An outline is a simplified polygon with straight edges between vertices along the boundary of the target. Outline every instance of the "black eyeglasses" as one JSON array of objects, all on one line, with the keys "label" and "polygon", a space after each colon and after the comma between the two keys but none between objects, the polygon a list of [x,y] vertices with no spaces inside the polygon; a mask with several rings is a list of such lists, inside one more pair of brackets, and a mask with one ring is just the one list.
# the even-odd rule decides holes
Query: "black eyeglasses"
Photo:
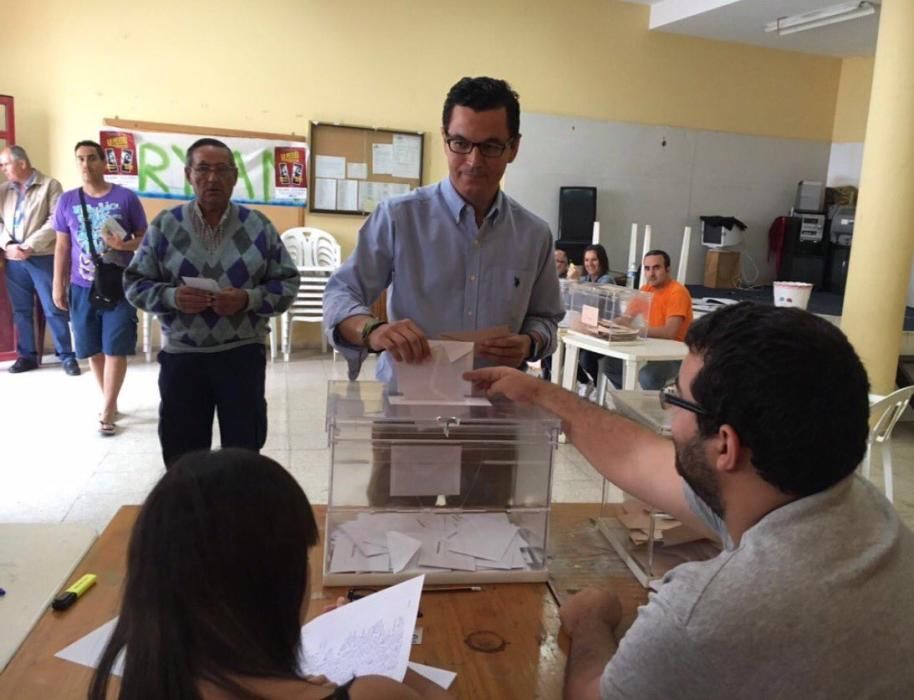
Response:
[{"label": "black eyeglasses", "polygon": [[481,155],[486,158],[496,158],[502,156],[506,149],[512,145],[514,139],[510,139],[504,143],[492,141],[478,142],[473,142],[458,136],[448,137],[444,139],[448,147],[452,152],[463,155],[467,155],[471,153],[474,147],[478,149]]},{"label": "black eyeglasses", "polygon": [[679,394],[679,391],[675,377],[666,383],[659,393],[660,404],[663,409],[667,409],[671,406],[676,406],[700,415],[706,415],[707,411],[698,404],[682,398]]}]

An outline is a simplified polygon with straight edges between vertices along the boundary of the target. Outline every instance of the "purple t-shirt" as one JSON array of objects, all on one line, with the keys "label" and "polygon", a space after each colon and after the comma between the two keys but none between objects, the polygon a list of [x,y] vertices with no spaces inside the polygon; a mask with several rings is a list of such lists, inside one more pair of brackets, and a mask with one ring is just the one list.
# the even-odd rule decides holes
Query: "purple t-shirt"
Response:
[{"label": "purple t-shirt", "polygon": [[[133,255],[131,251],[115,251],[108,248],[101,236],[102,224],[110,217],[114,218],[128,234],[127,240],[138,231],[146,231],[147,219],[139,199],[133,191],[115,184],[109,193],[99,198],[85,194],[86,206],[93,233],[93,242],[97,253],[103,256],[106,262],[113,262],[124,267],[128,265]],[[86,288],[91,287],[94,276],[94,264],[90,254],[78,189],[65,192],[59,197],[54,222],[55,231],[71,236],[71,283]]]}]

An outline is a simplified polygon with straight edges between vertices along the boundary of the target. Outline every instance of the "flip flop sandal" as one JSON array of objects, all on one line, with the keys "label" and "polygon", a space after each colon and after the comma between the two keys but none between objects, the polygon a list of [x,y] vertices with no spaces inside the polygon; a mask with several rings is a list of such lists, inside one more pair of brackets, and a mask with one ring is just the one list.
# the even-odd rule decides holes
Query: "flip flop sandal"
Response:
[{"label": "flip flop sandal", "polygon": [[114,424],[100,420],[99,425],[98,432],[103,436],[114,436],[116,433],[116,429]]}]

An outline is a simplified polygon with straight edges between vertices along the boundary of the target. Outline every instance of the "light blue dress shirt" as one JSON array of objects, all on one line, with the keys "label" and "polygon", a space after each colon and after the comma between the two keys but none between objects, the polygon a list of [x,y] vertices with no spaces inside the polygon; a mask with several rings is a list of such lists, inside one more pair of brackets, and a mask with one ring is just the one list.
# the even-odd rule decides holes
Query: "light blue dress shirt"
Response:
[{"label": "light blue dress shirt", "polygon": [[[500,191],[482,226],[477,226],[473,208],[461,198],[448,178],[438,183],[381,203],[361,228],[356,249],[329,281],[324,298],[324,330],[332,345],[348,360],[350,379],[355,379],[368,352],[364,348],[350,345],[335,333],[337,324],[351,316],[371,313],[370,306],[387,288],[387,312],[390,320],[412,319],[432,340],[447,332],[478,330],[505,324],[515,333],[537,331],[546,341],[543,355],[554,352],[558,322],[565,316],[553,256],[554,242],[547,224]],[[389,383],[391,375],[388,353],[381,354],[378,364],[377,378]]]}]

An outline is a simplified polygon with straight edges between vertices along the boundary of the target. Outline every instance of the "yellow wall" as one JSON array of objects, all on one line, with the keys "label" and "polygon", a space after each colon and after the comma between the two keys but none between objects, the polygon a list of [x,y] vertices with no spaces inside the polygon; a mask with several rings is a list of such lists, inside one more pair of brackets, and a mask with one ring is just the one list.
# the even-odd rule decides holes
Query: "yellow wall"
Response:
[{"label": "yellow wall", "polygon": [[842,61],[835,111],[832,142],[864,142],[874,63],[874,57],[850,57]]},{"label": "yellow wall", "polygon": [[[427,131],[425,177],[432,182],[447,173],[437,134],[442,100],[448,87],[463,75],[489,74],[507,78],[520,93],[523,110],[622,121],[791,138],[831,140],[842,61],[648,31],[648,7],[609,0],[576,0],[572,4],[545,0],[467,0],[461,4],[412,0],[278,0],[203,2],[199,0],[158,0],[153,3],[119,3],[106,0],[15,2],[15,28],[0,41],[0,92],[16,96],[18,141],[30,150],[36,165],[56,176],[69,188],[78,183],[70,149],[77,140],[95,135],[103,117],[306,134],[311,119]],[[340,239],[346,255],[355,243],[359,217],[314,215],[306,223],[328,229]]]}]

